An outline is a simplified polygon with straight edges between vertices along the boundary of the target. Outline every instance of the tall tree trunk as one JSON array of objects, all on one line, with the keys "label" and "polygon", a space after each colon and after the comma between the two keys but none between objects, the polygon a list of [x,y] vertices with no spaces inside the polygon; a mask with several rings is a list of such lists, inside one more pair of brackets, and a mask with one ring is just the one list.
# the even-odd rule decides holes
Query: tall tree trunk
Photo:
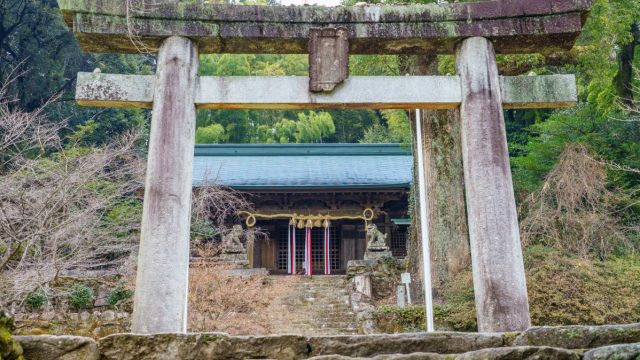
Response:
[{"label": "tall tree trunk", "polygon": [[635,22],[630,29],[633,36],[633,40],[628,44],[622,46],[619,56],[619,72],[616,78],[618,93],[625,105],[632,105],[634,101],[633,83],[634,77],[634,58],[637,45],[640,44],[640,22]]},{"label": "tall tree trunk", "polygon": [[[432,281],[438,297],[437,289],[453,276],[470,265],[470,257],[464,189],[464,177],[460,133],[460,121],[459,110],[421,110],[424,163],[425,163],[425,176],[428,206],[428,218],[432,263]],[[422,295],[422,255],[419,231],[419,214],[417,192],[414,192],[414,229],[409,246],[409,256],[410,270],[416,280],[414,293]],[[437,75],[438,64],[437,57],[421,56],[408,56],[401,59],[401,72],[413,75]],[[414,184],[417,184],[417,172],[414,172]],[[412,128],[415,135],[415,124],[412,120]],[[424,91],[437,91],[437,89],[424,89]],[[414,140],[414,153],[421,150],[416,149]],[[415,111],[410,117],[415,120]],[[418,168],[414,160],[414,169]]]}]

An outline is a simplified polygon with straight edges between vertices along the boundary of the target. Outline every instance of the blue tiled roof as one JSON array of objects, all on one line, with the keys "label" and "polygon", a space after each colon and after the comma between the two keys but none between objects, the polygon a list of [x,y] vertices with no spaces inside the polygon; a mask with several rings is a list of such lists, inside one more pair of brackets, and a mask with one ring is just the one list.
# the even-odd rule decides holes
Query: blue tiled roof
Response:
[{"label": "blue tiled roof", "polygon": [[219,184],[239,189],[342,188],[408,188],[412,180],[412,155],[398,144],[349,144],[235,145],[196,145],[193,178],[194,187],[206,182]]}]

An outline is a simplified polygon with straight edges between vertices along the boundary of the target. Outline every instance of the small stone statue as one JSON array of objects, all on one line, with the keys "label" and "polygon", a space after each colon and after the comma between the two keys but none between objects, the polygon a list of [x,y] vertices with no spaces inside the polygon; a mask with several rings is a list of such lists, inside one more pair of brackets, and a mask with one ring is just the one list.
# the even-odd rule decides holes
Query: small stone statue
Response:
[{"label": "small stone statue", "polygon": [[222,247],[224,253],[243,253],[245,250],[241,240],[244,232],[241,225],[234,225],[229,233],[223,236],[222,241]]},{"label": "small stone statue", "polygon": [[384,251],[389,249],[386,243],[387,235],[382,233],[375,224],[368,224],[366,231],[367,247],[367,251]]},{"label": "small stone statue", "polygon": [[367,247],[364,256],[364,260],[374,260],[387,257],[391,257],[392,253],[386,243],[387,235],[378,230],[377,226],[374,224],[367,225],[366,234]]}]

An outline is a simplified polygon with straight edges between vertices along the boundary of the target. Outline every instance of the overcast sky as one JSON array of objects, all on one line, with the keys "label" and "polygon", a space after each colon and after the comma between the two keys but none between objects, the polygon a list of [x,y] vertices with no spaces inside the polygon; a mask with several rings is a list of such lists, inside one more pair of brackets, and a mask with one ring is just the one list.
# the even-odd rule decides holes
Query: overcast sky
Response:
[{"label": "overcast sky", "polygon": [[340,4],[340,0],[281,0],[282,5],[295,5],[314,4],[326,6],[336,6]]}]

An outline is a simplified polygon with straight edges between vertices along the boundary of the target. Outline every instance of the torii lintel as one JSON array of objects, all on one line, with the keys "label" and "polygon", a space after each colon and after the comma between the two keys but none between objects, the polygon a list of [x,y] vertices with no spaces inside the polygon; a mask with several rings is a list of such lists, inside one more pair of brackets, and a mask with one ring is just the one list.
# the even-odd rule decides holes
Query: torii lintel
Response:
[{"label": "torii lintel", "polygon": [[181,1],[139,1],[142,5],[128,9],[126,4],[138,2],[83,0],[57,0],[66,21],[76,35],[84,51],[95,52],[137,53],[141,46],[156,50],[168,36],[184,36],[197,43],[200,53],[307,53],[311,28],[340,27],[346,30],[349,41],[349,54],[453,54],[456,46],[462,39],[478,36],[490,39],[497,53],[540,53],[570,50],[580,32],[593,0],[501,0],[465,3],[393,5],[370,5],[351,7],[232,5],[204,3],[199,1],[187,4]]}]

